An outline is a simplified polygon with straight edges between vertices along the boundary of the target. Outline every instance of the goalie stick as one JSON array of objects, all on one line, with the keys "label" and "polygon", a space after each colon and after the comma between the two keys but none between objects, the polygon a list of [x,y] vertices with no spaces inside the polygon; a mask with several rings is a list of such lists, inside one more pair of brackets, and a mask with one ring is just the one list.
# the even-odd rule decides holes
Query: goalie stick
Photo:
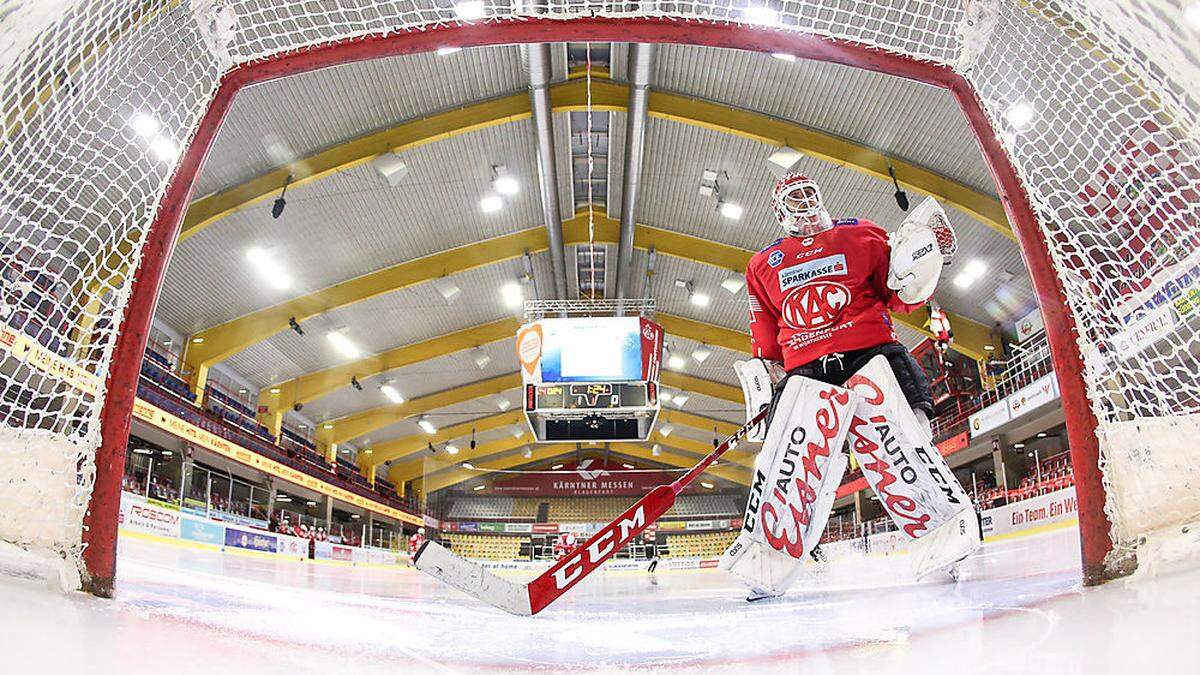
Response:
[{"label": "goalie stick", "polygon": [[559,598],[602,564],[671,508],[677,495],[767,416],[770,409],[764,408],[691,469],[670,484],[657,486],[584,543],[530,582],[521,583],[502,578],[475,562],[459,557],[433,541],[426,541],[412,558],[415,567],[447,584],[509,613],[527,616],[536,614]]}]

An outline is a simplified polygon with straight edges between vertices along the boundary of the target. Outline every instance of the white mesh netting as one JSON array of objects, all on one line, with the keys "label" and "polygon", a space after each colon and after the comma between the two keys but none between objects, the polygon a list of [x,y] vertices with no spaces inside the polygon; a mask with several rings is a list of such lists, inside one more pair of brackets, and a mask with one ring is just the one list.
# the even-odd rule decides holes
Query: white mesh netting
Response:
[{"label": "white mesh netting", "polygon": [[[1026,0],[732,0],[473,2],[488,22],[528,18],[643,17],[775,25],[778,30],[832,37],[954,67],[973,85],[1028,191],[1077,322],[1089,399],[1097,417],[1114,539],[1123,548],[1147,532],[1200,516],[1200,484],[1193,446],[1199,413],[1200,243],[1196,91],[1200,91],[1196,28],[1177,0]],[[0,17],[0,271],[0,539],[47,548],[78,559],[82,513],[91,492],[103,394],[93,385],[105,377],[142,244],[175,164],[229,68],[257,59],[359,37],[422,30],[459,21],[454,2],[374,0],[32,0],[6,3]]]}]

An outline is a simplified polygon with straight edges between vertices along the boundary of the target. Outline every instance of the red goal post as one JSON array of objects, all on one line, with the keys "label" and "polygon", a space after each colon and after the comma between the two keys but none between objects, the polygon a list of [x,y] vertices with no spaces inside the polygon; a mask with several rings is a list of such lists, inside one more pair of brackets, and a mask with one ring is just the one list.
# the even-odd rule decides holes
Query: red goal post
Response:
[{"label": "red goal post", "polygon": [[[1079,500],[1085,580],[1094,584],[1117,573],[1113,542],[1126,546],[1136,537],[1115,532],[1107,515],[1117,508],[1107,502],[1096,413],[1112,403],[1081,355],[1080,344],[1090,345],[1089,354],[1102,350],[1092,320],[1113,302],[1101,292],[1093,299],[1086,288],[1096,280],[1079,279],[1085,266],[1120,258],[1120,244],[1081,257],[1070,230],[1083,215],[1055,200],[1078,187],[1044,170],[1044,156],[1005,147],[1001,90],[1021,92],[1020,81],[1004,82],[1001,67],[1030,58],[1019,50],[1037,48],[996,31],[1028,32],[1026,21],[1049,36],[1042,50],[1063,50],[1063,59],[1123,45],[1124,16],[1105,15],[1086,2],[1063,3],[1079,10],[1079,15],[1017,16],[1007,7],[972,24],[972,6],[990,4],[967,0],[955,11],[937,9],[938,3],[909,3],[939,15],[935,29],[852,21],[844,30],[831,15],[789,14],[788,3],[777,3],[780,16],[795,20],[785,28],[751,25],[739,18],[747,3],[683,2],[678,15],[657,7],[649,16],[597,1],[556,8],[552,19],[489,4],[487,22],[461,23],[446,9],[419,10],[421,22],[384,26],[362,17],[345,17],[335,31],[275,37],[272,29],[286,30],[286,18],[257,12],[239,18],[237,2],[206,4],[231,8],[235,19],[254,22],[261,53],[231,55],[216,78],[209,103],[199,109],[178,111],[177,128],[187,134],[186,149],[152,200],[158,206],[134,249],[135,279],[116,290],[128,294],[128,303],[114,303],[113,331],[96,339],[105,356],[88,365],[106,380],[107,397],[94,415],[80,413],[80,425],[98,425],[98,447],[80,450],[84,462],[95,459],[95,485],[83,498],[87,505],[82,555],[89,590],[104,596],[112,593],[121,478],[139,369],[158,292],[199,172],[237,92],[249,85],[352,61],[431,51],[441,47],[577,41],[676,43],[783,53],[914,79],[950,91],[977,139],[1028,266],[1044,316],[1066,417]],[[51,91],[41,104],[29,92],[4,98],[5,142],[54,159],[53,139],[38,145],[22,135],[43,116],[51,122],[61,88],[51,73],[82,77],[105,65],[102,56],[85,54],[102,40],[157,39],[144,33],[163,17],[114,12],[110,22],[77,48],[76,58],[47,59],[45,46],[29,46],[27,57],[5,72],[7,85],[30,83]],[[1195,119],[1195,101],[1177,92],[1187,90],[1186,71],[1178,81],[1164,79],[1159,69],[1130,66],[1115,56],[1117,75],[1109,62],[1076,67],[1090,79],[1110,72],[1109,80],[1139,96],[1136,119],[1098,107],[1092,115],[1112,115],[1112,125],[1134,124],[1147,115]],[[0,222],[4,235],[24,236],[41,221],[12,206]],[[895,17],[896,0],[859,2],[862,17]],[[1089,156],[1075,157],[1065,142],[1063,157],[1076,163],[1060,173],[1087,176]],[[117,85],[137,85],[136,75],[111,66]],[[908,34],[937,41],[939,28],[952,44],[923,47]],[[992,34],[984,47],[969,43],[985,26],[990,21]],[[25,533],[7,531],[0,520],[0,539],[27,542]],[[0,385],[18,390],[24,382],[0,373]],[[1039,210],[1030,198],[1029,181],[1039,181]],[[1074,318],[1082,310],[1088,317],[1087,331],[1081,332]],[[55,548],[70,558],[81,549],[69,543]],[[0,511],[12,493],[0,479]],[[90,19],[82,13],[61,19],[58,26]],[[1161,4],[1152,0],[1136,0],[1134,11]],[[86,183],[86,176],[63,175],[52,178]],[[1143,17],[1157,31],[1163,21],[1147,14]],[[1187,145],[1185,159],[1197,160],[1196,148]],[[222,47],[202,41],[197,53]],[[1042,61],[1053,64],[1054,54],[1037,54]],[[1079,26],[1095,27],[1097,32],[1079,34]],[[25,194],[0,195],[18,203]],[[1177,413],[1186,416],[1198,411],[1183,407]],[[1159,36],[1138,34],[1149,44]],[[7,170],[30,166],[18,161]]]}]

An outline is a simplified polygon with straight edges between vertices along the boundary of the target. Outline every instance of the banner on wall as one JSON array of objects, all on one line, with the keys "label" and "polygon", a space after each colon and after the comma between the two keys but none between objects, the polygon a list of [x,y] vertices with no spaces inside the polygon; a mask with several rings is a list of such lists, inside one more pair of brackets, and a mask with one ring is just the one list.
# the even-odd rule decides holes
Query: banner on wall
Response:
[{"label": "banner on wall", "polygon": [[1000,535],[1076,518],[1078,505],[1074,486],[1059,491],[1020,501],[1016,503],[992,508],[984,512],[982,518],[983,532],[985,536]]},{"label": "banner on wall", "polygon": [[219,546],[224,544],[225,528],[221,525],[208,521],[184,516],[182,521],[180,531],[181,538],[192,541]]},{"label": "banner on wall", "polygon": [[1044,323],[1040,308],[1036,308],[1016,322],[1016,332],[1018,342],[1022,342],[1035,335],[1044,331]]},{"label": "banner on wall", "polygon": [[1003,400],[989,406],[970,416],[969,420],[970,434],[972,438],[977,438],[989,431],[998,427],[1009,421],[1010,417],[1008,402]]},{"label": "banner on wall", "polygon": [[675,478],[671,473],[655,471],[628,471],[619,463],[588,458],[568,465],[554,473],[527,473],[497,480],[490,491],[494,494],[552,496],[640,496],[660,485],[669,483]]},{"label": "banner on wall", "polygon": [[1051,373],[1020,389],[1006,399],[1009,405],[1010,419],[1014,419],[1043,405],[1057,399],[1059,394],[1055,375]]},{"label": "banner on wall", "polygon": [[272,553],[277,553],[277,540],[274,534],[258,533],[232,528],[226,528],[225,535],[225,545],[248,550]]},{"label": "banner on wall", "polygon": [[147,503],[143,500],[133,498],[121,500],[119,519],[119,526],[146,533],[169,537],[180,537],[182,515],[178,511],[166,509]]}]

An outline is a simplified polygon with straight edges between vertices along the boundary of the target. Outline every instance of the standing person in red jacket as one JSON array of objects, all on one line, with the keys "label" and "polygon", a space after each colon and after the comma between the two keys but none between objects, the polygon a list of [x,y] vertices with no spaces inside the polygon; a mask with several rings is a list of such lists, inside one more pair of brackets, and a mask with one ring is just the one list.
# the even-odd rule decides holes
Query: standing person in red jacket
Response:
[{"label": "standing person in red jacket", "polygon": [[819,187],[807,176],[792,172],[781,179],[773,192],[773,213],[786,234],[751,257],[746,274],[753,359],[735,364],[750,418],[769,405],[771,415],[748,436],[762,442],[742,532],[722,558],[720,566],[750,584],[752,600],[781,594],[798,576],[800,561],[815,550],[849,459],[841,450],[847,437],[865,476],[898,526],[913,539],[914,572],[919,576],[955,563],[979,547],[978,523],[966,494],[932,443],[929,421],[933,408],[928,378],[898,339],[890,312],[906,313],[923,306],[933,294],[945,259],[954,252],[954,234],[943,211],[932,198],[919,206],[892,235],[866,219],[832,219],[825,208]]}]

